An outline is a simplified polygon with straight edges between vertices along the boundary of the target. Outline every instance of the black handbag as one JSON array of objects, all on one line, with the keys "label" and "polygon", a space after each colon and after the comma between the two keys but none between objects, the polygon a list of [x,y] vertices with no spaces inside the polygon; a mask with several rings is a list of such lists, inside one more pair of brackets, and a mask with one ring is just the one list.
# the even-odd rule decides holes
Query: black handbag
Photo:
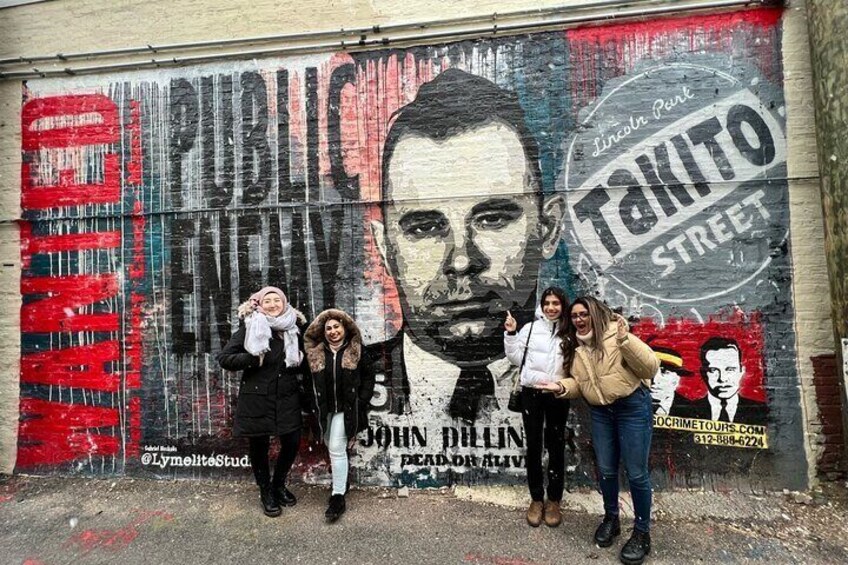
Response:
[{"label": "black handbag", "polygon": [[529,341],[532,334],[532,328],[535,321],[532,321],[525,346],[525,350],[523,355],[521,364],[518,371],[512,388],[507,406],[508,410],[510,411],[519,413],[523,411],[522,394],[522,388],[520,385],[520,378],[526,359],[529,346]]}]

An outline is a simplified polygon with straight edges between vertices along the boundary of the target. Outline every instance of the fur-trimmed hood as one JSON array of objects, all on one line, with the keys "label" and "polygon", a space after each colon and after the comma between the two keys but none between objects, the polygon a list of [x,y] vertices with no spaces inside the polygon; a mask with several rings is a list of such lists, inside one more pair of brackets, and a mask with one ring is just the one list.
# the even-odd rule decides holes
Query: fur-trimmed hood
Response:
[{"label": "fur-trimmed hood", "polygon": [[[244,319],[251,314],[257,309],[257,304],[249,299],[241,304],[237,309],[237,312],[239,319]],[[306,324],[307,321],[305,316],[298,310],[292,306],[298,320],[302,324]]]},{"label": "fur-trimmed hood", "polygon": [[361,333],[353,318],[343,311],[336,309],[329,309],[320,313],[308,327],[304,335],[304,344],[310,369],[313,374],[321,372],[325,367],[325,349],[324,325],[328,319],[340,319],[345,329],[348,346],[345,348],[342,359],[342,368],[355,371],[360,360],[362,351],[362,338]]}]

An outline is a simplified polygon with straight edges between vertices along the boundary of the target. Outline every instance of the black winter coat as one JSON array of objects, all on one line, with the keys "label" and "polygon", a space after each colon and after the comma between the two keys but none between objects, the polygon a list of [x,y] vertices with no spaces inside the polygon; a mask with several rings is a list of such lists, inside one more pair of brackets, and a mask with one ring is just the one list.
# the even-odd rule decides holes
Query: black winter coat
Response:
[{"label": "black winter coat", "polygon": [[265,354],[263,364],[259,367],[259,358],[247,352],[244,347],[246,328],[243,326],[234,334],[217,358],[221,368],[232,371],[243,371],[237,402],[233,431],[233,435],[239,437],[281,435],[298,430],[302,427],[301,405],[302,399],[302,377],[306,366],[305,361],[296,367],[286,367],[283,339],[275,334],[270,343],[271,350]]},{"label": "black winter coat", "polygon": [[[368,414],[375,384],[374,364],[363,348],[359,329],[347,314],[338,310],[329,310],[321,313],[305,332],[305,345],[308,364],[307,379],[304,389],[309,398],[308,403],[317,417],[322,439],[325,432],[330,408],[330,395],[334,395],[334,401],[337,406],[336,411],[344,412],[345,432],[349,439],[368,427]],[[323,322],[330,316],[342,319],[347,333],[347,343],[335,356],[323,340]],[[337,381],[340,385],[337,390],[334,385]]]},{"label": "black winter coat", "polygon": [[[375,376],[370,358],[363,353],[356,367],[352,369],[341,367],[344,348],[337,353],[334,373],[333,355],[329,348],[325,348],[326,363],[324,369],[312,374],[306,387],[312,386],[312,390],[306,390],[312,411],[317,415],[322,436],[326,432],[327,418],[330,412],[330,405],[335,402],[337,411],[344,411],[346,437],[351,438],[368,427],[368,413],[375,382]],[[331,403],[330,397],[334,397]]]}]

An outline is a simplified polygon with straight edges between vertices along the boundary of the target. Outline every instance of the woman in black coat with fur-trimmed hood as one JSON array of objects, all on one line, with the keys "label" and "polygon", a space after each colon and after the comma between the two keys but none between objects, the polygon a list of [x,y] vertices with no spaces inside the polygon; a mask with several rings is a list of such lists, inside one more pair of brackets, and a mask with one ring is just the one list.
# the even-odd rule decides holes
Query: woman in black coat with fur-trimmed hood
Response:
[{"label": "woman in black coat with fur-trimmed hood", "polygon": [[348,460],[347,449],[353,445],[356,435],[367,427],[367,417],[375,382],[373,366],[364,349],[360,330],[352,318],[346,313],[337,309],[329,309],[320,313],[303,334],[310,377],[305,389],[310,398],[311,407],[317,417],[320,433],[328,447],[331,464],[333,490],[324,516],[330,522],[337,520],[346,509],[345,498],[348,474]]},{"label": "woman in black coat with fur-trimmed hood", "polygon": [[[303,315],[289,304],[283,290],[269,286],[253,294],[237,311],[243,323],[217,357],[220,367],[232,371],[243,371],[234,419],[233,436],[248,438],[251,467],[260,490],[260,498],[265,514],[272,517],[281,515],[281,506],[293,506],[297,499],[285,486],[287,476],[298,452],[302,427],[301,404],[302,374],[306,372],[298,324],[306,324]],[[280,451],[272,480],[269,463],[270,436],[278,436],[280,443]]]}]

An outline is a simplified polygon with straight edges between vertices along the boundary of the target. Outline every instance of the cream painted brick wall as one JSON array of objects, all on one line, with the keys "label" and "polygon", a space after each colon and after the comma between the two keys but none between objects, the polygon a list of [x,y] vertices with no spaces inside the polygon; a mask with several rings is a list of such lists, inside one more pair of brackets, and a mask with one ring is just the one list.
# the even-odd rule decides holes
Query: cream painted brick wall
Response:
[{"label": "cream painted brick wall", "polygon": [[815,481],[815,462],[820,453],[821,430],[815,393],[811,357],[834,351],[826,260],[824,253],[824,232],[816,146],[811,64],[807,31],[805,2],[793,1],[787,9],[784,20],[783,53],[785,74],[784,89],[787,106],[787,135],[789,143],[788,175],[790,179],[790,228],[793,269],[793,287],[796,323],[797,360],[807,441],[810,481]]},{"label": "cream painted brick wall", "polygon": [[[578,0],[479,0],[473,2],[457,2],[453,0],[327,0],[323,1],[269,0],[218,2],[206,0],[152,0],[144,2],[133,0],[56,0],[51,2],[3,10],[0,17],[0,58],[37,53],[55,53],[117,48],[155,43],[180,43],[194,41],[361,27],[379,24],[432,21],[474,15],[499,13],[548,7],[587,4]],[[77,21],[82,25],[67,25]]]},{"label": "cream painted brick wall", "polygon": [[20,119],[21,86],[19,82],[0,82],[0,319],[4,320],[0,334],[0,358],[4,359],[0,372],[0,473],[11,472],[15,459],[18,415],[20,339],[19,324],[21,298],[19,290],[20,262],[18,227],[14,220],[19,217],[20,169]]}]

